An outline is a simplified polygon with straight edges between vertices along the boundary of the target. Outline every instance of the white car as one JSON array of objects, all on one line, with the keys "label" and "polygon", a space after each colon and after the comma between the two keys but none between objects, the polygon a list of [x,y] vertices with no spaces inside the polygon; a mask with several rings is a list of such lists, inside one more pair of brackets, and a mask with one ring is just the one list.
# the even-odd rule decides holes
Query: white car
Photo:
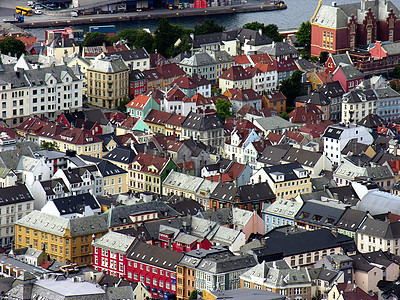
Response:
[{"label": "white car", "polygon": [[43,9],[43,6],[37,4],[33,7],[37,10]]},{"label": "white car", "polygon": [[38,9],[37,9],[33,12],[37,15],[40,15],[44,13],[40,10]]},{"label": "white car", "polygon": [[34,5],[34,1],[28,1],[27,4],[29,6],[33,6]]}]

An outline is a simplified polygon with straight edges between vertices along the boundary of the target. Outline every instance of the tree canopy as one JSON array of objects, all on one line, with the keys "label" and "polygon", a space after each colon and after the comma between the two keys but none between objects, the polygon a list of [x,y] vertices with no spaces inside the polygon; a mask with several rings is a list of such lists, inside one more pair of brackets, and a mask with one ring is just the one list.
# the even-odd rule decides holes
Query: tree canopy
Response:
[{"label": "tree canopy", "polygon": [[296,33],[296,37],[299,44],[304,46],[305,48],[309,49],[311,46],[311,24],[308,20],[307,22],[303,22],[300,27]]},{"label": "tree canopy", "polygon": [[293,72],[293,73],[289,78],[282,80],[280,88],[280,91],[286,96],[288,104],[287,106],[290,107],[290,106],[294,106],[294,101],[297,96],[301,95],[302,79],[302,72],[298,70],[297,70]]},{"label": "tree canopy", "polygon": [[284,36],[279,34],[278,28],[277,25],[273,24],[263,25],[265,24],[255,21],[256,22],[247,23],[242,27],[248,29],[259,31],[261,29],[263,34],[264,34],[272,39],[273,41],[278,42],[283,41],[284,37]]},{"label": "tree canopy", "polygon": [[325,64],[325,63],[327,60],[329,56],[329,53],[325,51],[322,51],[319,56],[319,61],[321,64]]},{"label": "tree canopy", "polygon": [[51,142],[43,141],[41,144],[41,148],[44,150],[59,150],[59,148],[57,142]]},{"label": "tree canopy", "polygon": [[224,31],[225,28],[222,26],[218,24],[212,19],[206,19],[200,24],[196,24],[194,27],[194,34],[196,35],[200,35],[214,33],[220,32]]},{"label": "tree canopy", "polygon": [[103,33],[98,32],[94,32],[92,33],[87,33],[83,42],[82,43],[83,46],[102,46],[104,43],[109,46],[110,45],[112,44],[108,36]]},{"label": "tree canopy", "polygon": [[233,115],[232,110],[232,103],[227,100],[223,98],[218,98],[216,101],[216,107],[217,113],[223,122],[225,122],[225,118],[234,116]]},{"label": "tree canopy", "polygon": [[23,42],[19,40],[14,37],[5,37],[4,39],[0,40],[0,49],[1,53],[6,54],[8,55],[9,53],[13,56],[15,56],[19,57],[26,52],[25,46]]}]

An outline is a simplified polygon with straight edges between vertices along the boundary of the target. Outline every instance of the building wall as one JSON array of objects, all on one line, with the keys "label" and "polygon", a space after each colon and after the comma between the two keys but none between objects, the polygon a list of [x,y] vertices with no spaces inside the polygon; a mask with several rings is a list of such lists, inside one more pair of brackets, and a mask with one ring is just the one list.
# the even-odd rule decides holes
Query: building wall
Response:
[{"label": "building wall", "polygon": [[284,260],[293,268],[310,266],[318,261],[324,256],[332,254],[340,254],[341,252],[341,247],[335,247],[333,248],[328,248],[324,250],[321,250],[313,252],[294,255],[289,257],[284,257]]}]

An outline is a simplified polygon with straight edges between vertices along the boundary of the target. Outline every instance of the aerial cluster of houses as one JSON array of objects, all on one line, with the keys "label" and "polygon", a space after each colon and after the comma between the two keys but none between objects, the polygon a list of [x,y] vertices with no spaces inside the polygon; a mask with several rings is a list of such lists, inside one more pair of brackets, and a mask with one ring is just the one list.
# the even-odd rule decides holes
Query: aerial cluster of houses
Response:
[{"label": "aerial cluster of houses", "polygon": [[[322,65],[300,57],[293,36],[282,42],[274,42],[259,31],[239,29],[200,36],[190,35],[192,51],[168,60],[158,54],[150,54],[144,49],[131,49],[121,41],[112,46],[80,47],[75,41],[72,29],[48,30],[45,43],[32,45],[27,49],[30,54],[17,58],[1,53],[0,77],[1,119],[0,131],[0,246],[8,254],[0,254],[0,282],[10,286],[6,293],[10,299],[49,299],[74,297],[78,299],[188,299],[196,294],[203,299],[302,299],[395,299],[399,298],[400,252],[400,95],[382,74],[394,69],[400,36],[395,20],[399,13],[393,5],[382,1],[365,1],[353,6],[319,4],[312,20],[312,55],[329,52],[327,61]],[[284,119],[289,104],[278,86],[296,70],[301,71],[305,95],[296,97],[293,109]],[[230,102],[232,115],[222,119],[217,110],[218,98]],[[341,45],[343,23],[348,29],[348,45]],[[362,51],[354,46],[364,44],[369,46]]]}]

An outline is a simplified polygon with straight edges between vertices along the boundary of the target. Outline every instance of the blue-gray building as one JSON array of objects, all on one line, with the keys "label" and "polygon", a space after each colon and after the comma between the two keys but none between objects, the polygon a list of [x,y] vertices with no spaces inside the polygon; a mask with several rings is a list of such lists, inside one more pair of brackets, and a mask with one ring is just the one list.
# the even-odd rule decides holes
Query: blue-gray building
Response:
[{"label": "blue-gray building", "polygon": [[262,211],[262,214],[265,225],[265,233],[273,229],[273,228],[285,225],[295,225],[295,221],[294,218],[303,205],[303,201],[290,200],[282,199],[280,199],[271,204],[264,203]]}]

